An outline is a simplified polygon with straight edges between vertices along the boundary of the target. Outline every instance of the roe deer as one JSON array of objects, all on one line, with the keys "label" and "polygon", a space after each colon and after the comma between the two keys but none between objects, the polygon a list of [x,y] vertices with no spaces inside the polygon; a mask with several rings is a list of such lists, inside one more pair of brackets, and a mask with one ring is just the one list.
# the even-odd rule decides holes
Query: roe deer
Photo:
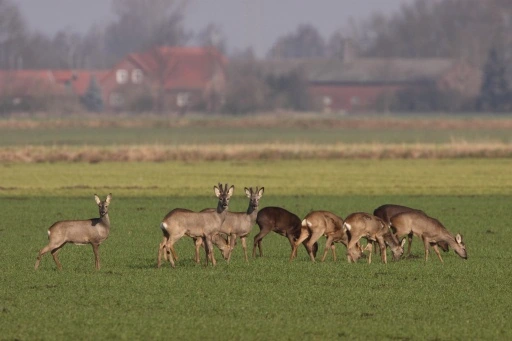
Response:
[{"label": "roe deer", "polygon": [[[378,217],[382,219],[389,225],[391,217],[397,214],[405,212],[416,212],[420,213],[425,214],[423,211],[416,209],[404,206],[391,204],[385,204],[375,209],[373,214]],[[406,256],[409,256],[410,254],[412,242],[412,234],[407,236],[408,242],[408,246]],[[449,246],[446,242],[442,241],[437,244],[446,252],[449,250]]]},{"label": "roe deer", "polygon": [[59,221],[53,224],[48,230],[49,244],[40,250],[35,265],[36,271],[39,266],[41,258],[44,254],[50,251],[59,270],[63,268],[57,256],[60,249],[67,243],[72,243],[78,245],[82,245],[91,244],[92,246],[95,258],[95,268],[100,270],[99,245],[109,236],[110,226],[110,222],[108,214],[108,207],[113,196],[109,193],[105,201],[101,201],[95,193],[94,197],[99,209],[100,218],[94,218],[87,220],[75,220]]},{"label": "roe deer", "polygon": [[443,261],[437,246],[439,242],[446,242],[462,259],[467,259],[467,255],[465,245],[460,234],[458,234],[454,237],[438,220],[418,212],[403,212],[391,217],[391,228],[394,229],[396,235],[400,236],[413,234],[419,237],[423,240],[425,251],[425,261],[428,261],[429,247],[431,245],[442,263]]},{"label": "roe deer", "polygon": [[[254,258],[256,255],[256,247],[258,247],[260,257],[264,256],[263,255],[261,241],[269,232],[273,231],[280,235],[287,237],[291,247],[293,248],[295,241],[299,238],[301,230],[301,221],[298,216],[281,207],[265,207],[258,212],[256,221],[261,231],[254,237],[253,254]],[[316,241],[313,245],[313,254],[316,256],[318,248]],[[303,243],[306,248],[307,238]]]},{"label": "roe deer", "polygon": [[248,208],[246,212],[228,212],[225,220],[221,227],[220,231],[230,237],[230,255],[228,258],[228,262],[234,248],[237,236],[240,238],[245,257],[246,262],[248,262],[246,238],[249,235],[256,220],[258,212],[259,201],[264,192],[264,187],[258,189],[258,186],[253,192],[253,187],[249,188],[244,188],[245,193],[249,200]]},{"label": "roe deer", "polygon": [[406,242],[403,239],[401,244],[393,234],[388,225],[380,218],[370,214],[362,212],[355,212],[346,217],[344,225],[348,232],[350,240],[347,248],[349,253],[353,253],[360,239],[364,236],[369,242],[366,248],[370,250],[368,263],[371,263],[372,246],[372,242],[377,242],[380,248],[382,262],[386,264],[387,262],[386,245],[389,245],[392,252],[394,260],[398,260],[403,253],[403,244]]},{"label": "roe deer", "polygon": [[[174,244],[185,235],[194,238],[202,238],[205,243],[205,250],[207,254],[207,262],[210,258],[214,267],[216,263],[213,252],[213,237],[218,234],[221,226],[225,219],[230,199],[233,194],[234,186],[228,187],[227,183],[224,188],[219,182],[219,188],[214,185],[214,193],[219,200],[215,211],[190,212],[183,210],[176,210],[166,215],[160,225],[161,228],[164,233],[165,242],[160,243],[159,247],[163,244],[167,253],[171,252],[173,254],[169,258],[172,267],[175,267],[174,257],[177,255],[174,249]],[[161,251],[158,254],[157,267],[161,262]]]},{"label": "roe deer", "polygon": [[[347,234],[343,227],[343,219],[329,211],[313,211],[308,213],[301,223],[301,232],[299,237],[295,242],[293,246],[290,261],[296,257],[298,245],[307,239],[310,239],[305,245],[311,260],[315,263],[315,256],[312,251],[312,244],[316,242],[324,234],[327,238],[322,259],[324,262],[329,249],[332,249],[333,260],[336,260],[335,246],[334,246],[333,242],[340,242],[346,246],[348,245],[349,239]],[[362,255],[355,253],[348,256],[348,262],[354,262]]]},{"label": "roe deer", "polygon": [[[230,247],[228,241],[218,234],[213,236],[212,240],[214,245],[220,250],[222,254],[224,259],[228,259],[230,252]],[[169,260],[167,256],[171,256],[174,258],[174,262],[178,260],[177,254],[167,255],[165,245],[168,240],[169,236],[168,232],[166,230],[162,230],[163,234],[164,234],[162,242],[160,243],[158,261],[160,261],[161,257],[160,253],[164,254],[164,260]],[[198,238],[194,237],[193,240],[195,247],[195,253],[194,260],[196,263],[200,263],[200,258],[199,253],[200,247],[204,245],[202,238]],[[175,212],[181,211],[182,212],[194,212],[187,209],[179,208],[175,208],[168,213],[164,219],[164,220]],[[204,209],[202,211],[216,210],[214,209]],[[162,265],[158,262],[157,267],[159,267]]]}]

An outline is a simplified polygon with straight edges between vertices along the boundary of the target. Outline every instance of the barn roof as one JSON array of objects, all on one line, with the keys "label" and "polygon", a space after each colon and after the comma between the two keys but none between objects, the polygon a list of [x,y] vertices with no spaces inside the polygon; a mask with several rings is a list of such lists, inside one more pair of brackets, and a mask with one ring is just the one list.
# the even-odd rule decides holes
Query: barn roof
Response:
[{"label": "barn roof", "polygon": [[[118,65],[126,61],[131,63],[142,70],[148,75],[155,79],[165,79],[164,87],[168,90],[175,89],[201,89],[210,81],[214,67],[219,66],[223,67],[226,63],[226,58],[213,48],[193,47],[160,47],[141,53],[131,53],[121,61]],[[115,72],[118,67],[114,67],[111,72]]]}]

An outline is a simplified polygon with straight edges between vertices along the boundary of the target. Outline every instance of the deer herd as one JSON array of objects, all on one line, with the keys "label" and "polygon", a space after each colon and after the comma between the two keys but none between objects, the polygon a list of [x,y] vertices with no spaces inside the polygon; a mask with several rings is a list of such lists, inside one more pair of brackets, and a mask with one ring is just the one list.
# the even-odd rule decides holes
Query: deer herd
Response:
[{"label": "deer herd", "polygon": [[[185,235],[193,239],[195,250],[195,262],[200,263],[200,248],[204,247],[206,255],[206,265],[210,262],[216,266],[213,244],[221,251],[224,259],[229,262],[237,239],[240,239],[246,261],[248,261],[246,238],[251,232],[253,226],[257,224],[260,230],[254,238],[252,256],[256,257],[256,248],[263,257],[262,240],[271,230],[287,238],[291,247],[290,262],[297,256],[298,247],[303,244],[312,262],[315,262],[320,237],[325,236],[326,240],[322,261],[324,261],[330,249],[334,260],[336,260],[335,242],[345,245],[347,262],[357,262],[368,251],[367,260],[370,264],[374,245],[379,247],[382,262],[387,263],[387,247],[389,247],[394,260],[398,260],[404,252],[403,247],[407,238],[408,244],[406,256],[410,256],[412,237],[417,235],[423,242],[427,262],[431,246],[441,262],[443,262],[438,246],[445,252],[451,247],[463,260],[468,258],[461,234],[452,235],[439,221],[420,210],[404,206],[388,204],[376,208],[372,214],[361,212],[352,213],[344,219],[329,211],[312,211],[301,220],[298,216],[280,207],[268,207],[258,210],[259,202],[264,192],[264,188],[244,188],[245,193],[250,201],[246,212],[228,212],[229,202],[235,187],[221,184],[213,187],[215,195],[218,199],[217,208],[208,208],[198,212],[182,208],[174,208],[164,217],[160,224],[163,236],[158,248],[157,267],[161,266],[163,257],[174,269],[178,256],[174,247],[175,243]],[[63,268],[57,257],[59,251],[67,242],[79,245],[91,244],[94,252],[96,269],[100,269],[99,245],[108,238],[110,227],[108,209],[113,195],[109,194],[103,202],[94,194],[100,217],[87,220],[75,220],[59,221],[53,224],[48,230],[49,243],[39,251],[35,265],[37,271],[43,254],[51,252],[58,269]],[[362,248],[361,239],[366,239],[366,246]]]}]

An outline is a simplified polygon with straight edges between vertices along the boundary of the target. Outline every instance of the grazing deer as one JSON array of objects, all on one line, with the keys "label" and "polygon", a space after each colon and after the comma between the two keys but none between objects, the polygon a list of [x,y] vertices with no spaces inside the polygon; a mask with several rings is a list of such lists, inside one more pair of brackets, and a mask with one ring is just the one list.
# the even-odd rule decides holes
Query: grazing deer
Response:
[{"label": "grazing deer", "polygon": [[403,212],[391,217],[391,228],[394,229],[397,236],[409,235],[413,234],[419,237],[423,240],[425,251],[425,261],[428,261],[429,249],[431,245],[442,263],[443,261],[437,246],[439,242],[446,242],[462,259],[467,259],[467,255],[465,245],[460,234],[454,236],[437,220],[419,212]]},{"label": "grazing deer", "polygon": [[[230,199],[233,194],[234,186],[228,187],[227,183],[224,188],[219,182],[219,188],[214,185],[214,193],[219,200],[215,211],[208,210],[200,212],[194,212],[182,210],[176,210],[166,215],[161,223],[160,227],[164,233],[165,242],[160,243],[159,247],[163,244],[167,253],[171,252],[172,256],[168,258],[172,267],[175,267],[174,259],[176,255],[174,248],[174,244],[185,235],[194,238],[202,238],[205,243],[205,248],[207,255],[207,262],[210,258],[214,267],[216,263],[213,252],[213,237],[219,233],[221,226],[225,219]],[[162,252],[158,252],[157,266],[161,265],[161,258]]]},{"label": "grazing deer", "polygon": [[[262,247],[261,243],[263,238],[272,231],[287,238],[293,251],[294,242],[299,238],[301,231],[301,221],[299,217],[283,208],[279,207],[265,207],[258,212],[256,222],[261,230],[254,238],[253,252],[252,254],[254,258],[256,255],[256,247],[258,247],[260,257],[263,257]],[[316,256],[318,248],[316,241],[313,245],[313,254]],[[307,249],[306,244],[309,240],[307,239],[302,242]]]},{"label": "grazing deer", "polygon": [[[405,212],[416,212],[426,214],[422,211],[417,209],[410,208],[405,206],[390,204],[385,204],[375,209],[373,214],[378,217],[382,219],[389,225],[391,217],[397,214]],[[411,234],[407,236],[408,246],[406,256],[410,255],[411,248],[413,235]],[[446,242],[442,241],[438,242],[438,246],[445,252],[449,251],[449,246]]]},{"label": "grazing deer", "polygon": [[108,194],[105,201],[101,201],[95,193],[94,197],[99,209],[99,213],[100,217],[87,220],[75,220],[59,221],[53,224],[48,230],[49,244],[40,250],[35,265],[35,269],[38,269],[42,256],[46,253],[50,251],[56,264],[58,269],[62,269],[62,265],[58,259],[57,255],[60,249],[67,243],[72,243],[78,245],[82,245],[91,244],[92,246],[95,258],[95,268],[100,270],[99,245],[109,236],[110,226],[110,222],[108,214],[108,207],[111,201],[112,195]]},{"label": "grazing deer", "polygon": [[[313,211],[308,213],[301,223],[301,232],[299,237],[295,242],[293,246],[290,261],[296,258],[298,245],[307,239],[310,239],[305,245],[311,260],[315,263],[315,256],[312,251],[312,246],[323,234],[327,238],[322,259],[324,262],[329,249],[332,249],[333,260],[336,261],[336,256],[334,242],[340,242],[346,246],[349,242],[349,238],[346,232],[343,228],[343,219],[333,213],[326,211]],[[352,254],[347,256],[349,262],[355,262],[361,256],[361,252],[357,253],[355,252]]]},{"label": "grazing deer", "polygon": [[[224,259],[227,260],[230,254],[230,246],[228,241],[224,238],[218,234],[213,236],[212,241],[222,253]],[[169,260],[166,251],[165,245],[169,238],[169,235],[166,230],[162,230],[164,235],[162,241],[159,246],[159,254],[158,258],[159,262],[156,267],[161,267],[161,252],[164,256],[164,260]],[[198,238],[194,237],[193,240],[195,247],[195,253],[194,260],[196,263],[200,263],[200,257],[199,252],[200,248],[204,245],[202,238]],[[194,212],[187,209],[179,208],[175,208],[168,213],[164,219],[164,220],[175,212],[181,211],[182,212]],[[178,260],[177,254],[170,254],[174,258],[174,262]],[[204,209],[201,211],[208,211],[212,210],[215,211],[215,209],[211,209]]]},{"label": "grazing deer", "polygon": [[380,248],[382,262],[386,264],[387,262],[386,245],[389,245],[392,252],[394,260],[398,260],[403,253],[403,245],[405,241],[404,239],[400,244],[397,239],[392,233],[387,224],[380,218],[370,214],[362,212],[356,212],[347,216],[343,225],[348,232],[350,240],[347,247],[349,254],[353,253],[355,248],[357,250],[357,244],[362,237],[366,238],[369,242],[365,250],[369,248],[370,252],[368,262],[371,263],[372,246],[372,242],[377,242]]}]

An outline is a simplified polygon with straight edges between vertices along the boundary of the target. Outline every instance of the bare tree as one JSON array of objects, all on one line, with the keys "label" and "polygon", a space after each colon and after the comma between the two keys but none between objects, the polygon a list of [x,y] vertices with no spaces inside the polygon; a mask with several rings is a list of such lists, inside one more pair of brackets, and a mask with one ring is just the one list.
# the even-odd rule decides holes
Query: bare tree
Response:
[{"label": "bare tree", "polygon": [[23,68],[23,57],[22,52],[26,42],[26,38],[27,34],[26,30],[26,26],[18,7],[12,2],[8,0],[0,0],[0,68],[7,69],[12,69]]},{"label": "bare tree", "polygon": [[115,61],[130,53],[138,51],[146,50],[152,47],[165,45],[167,46],[184,45],[190,36],[183,28],[184,11],[189,1],[187,0],[155,0],[150,2],[135,0],[112,0],[112,8],[117,19],[106,28],[106,51]]},{"label": "bare tree", "polygon": [[295,32],[279,38],[268,53],[268,58],[278,58],[282,59],[299,58],[306,58],[323,57],[326,55],[325,50],[325,42],[323,38],[315,27],[309,24],[300,24]]}]

